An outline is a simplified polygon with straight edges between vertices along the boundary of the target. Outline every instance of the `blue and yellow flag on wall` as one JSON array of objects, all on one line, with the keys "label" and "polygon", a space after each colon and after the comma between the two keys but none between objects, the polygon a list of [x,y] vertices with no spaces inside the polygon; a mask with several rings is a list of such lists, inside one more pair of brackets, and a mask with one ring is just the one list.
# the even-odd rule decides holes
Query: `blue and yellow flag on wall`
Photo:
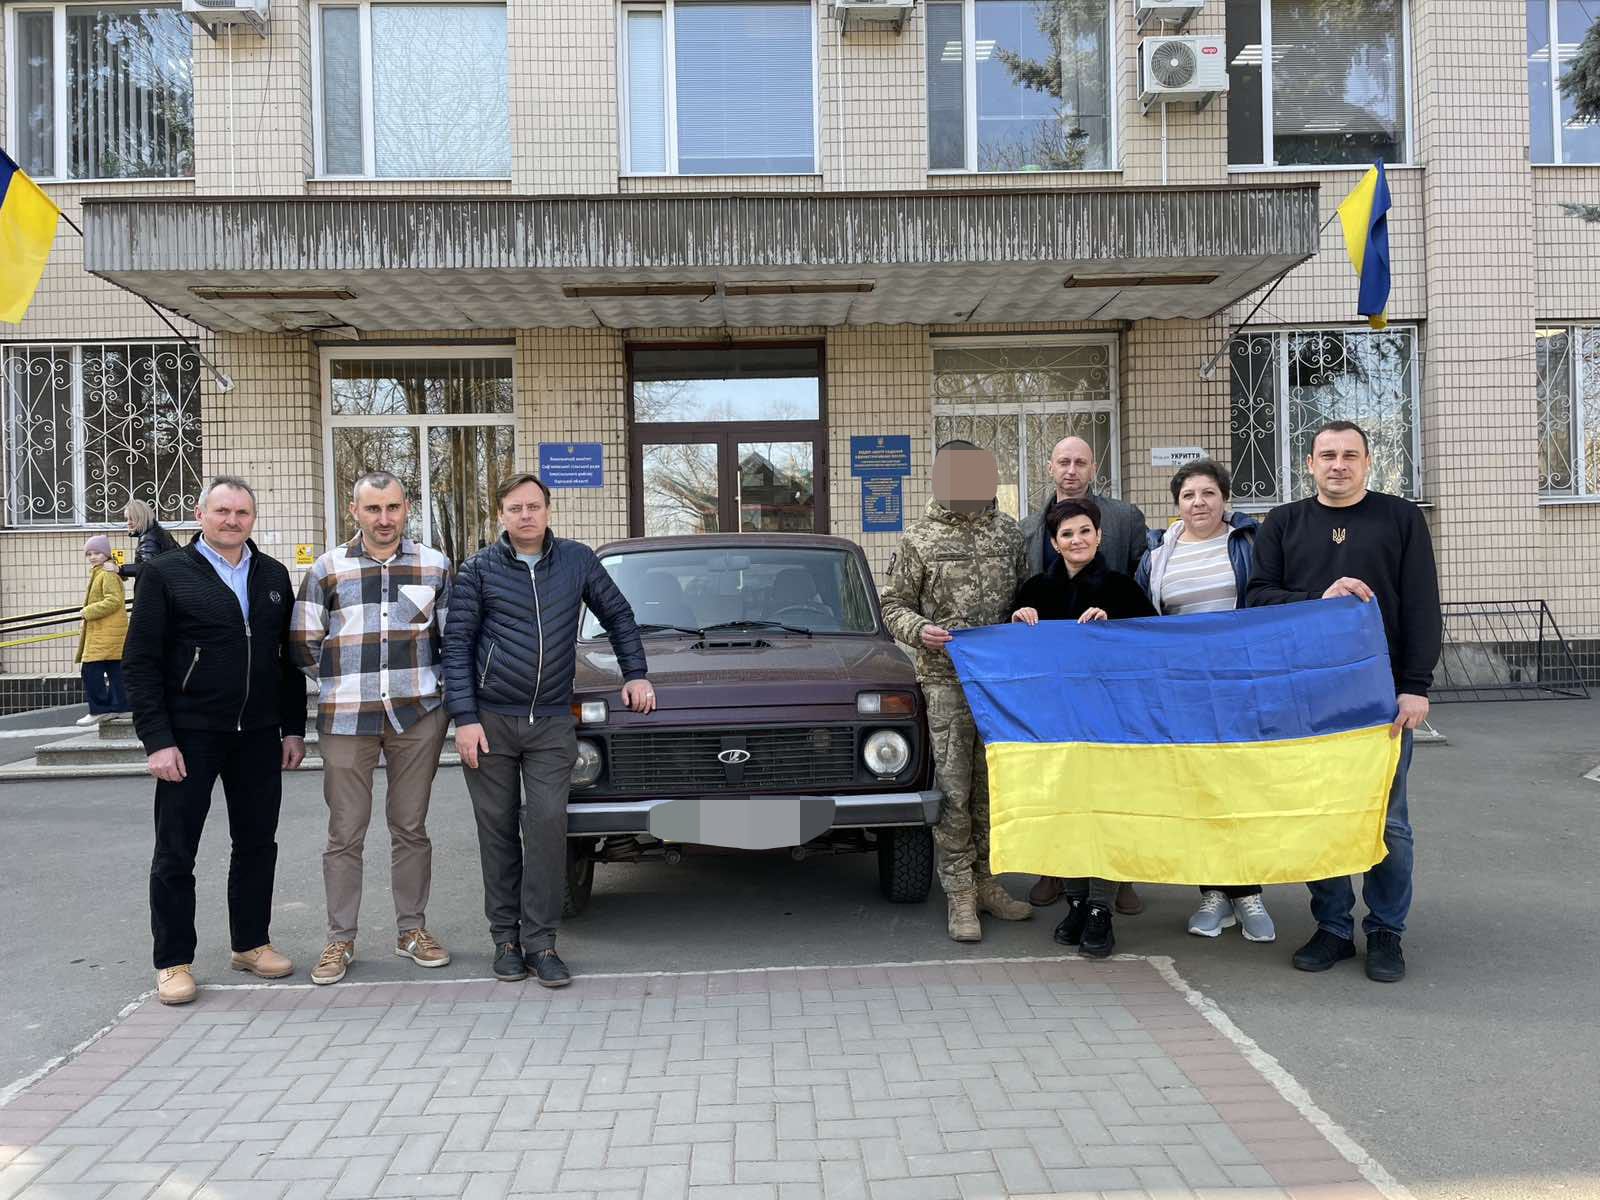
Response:
[{"label": "blue and yellow flag on wall", "polygon": [[958,632],[949,648],[986,749],[990,780],[990,863],[992,871],[1202,885],[1300,882],[1361,872],[1381,860],[1388,792],[1399,760],[1400,741],[1389,736],[1397,699],[1377,604],[1343,598],[1222,613],[1085,624],[1061,621],[986,627]]},{"label": "blue and yellow flag on wall", "polygon": [[40,282],[56,231],[59,209],[4,151],[0,149],[0,321],[16,324],[22,321]]},{"label": "blue and yellow flag on wall", "polygon": [[1368,170],[1337,210],[1343,231],[1348,255],[1359,280],[1357,314],[1367,317],[1371,329],[1382,329],[1387,325],[1386,310],[1391,288],[1391,271],[1387,216],[1391,203],[1384,165],[1381,160]]}]

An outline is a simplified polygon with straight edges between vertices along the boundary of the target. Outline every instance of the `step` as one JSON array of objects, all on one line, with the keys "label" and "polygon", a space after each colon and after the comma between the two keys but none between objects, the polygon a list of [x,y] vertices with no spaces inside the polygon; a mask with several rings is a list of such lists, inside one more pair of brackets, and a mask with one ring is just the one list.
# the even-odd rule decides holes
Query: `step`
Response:
[{"label": "step", "polygon": [[[148,777],[145,752],[136,740],[109,740],[109,746],[93,733],[38,747],[34,758],[0,766],[0,782],[32,780],[128,777]],[[316,749],[316,733],[311,731],[307,737],[307,755],[299,771],[322,771],[324,763]],[[447,741],[440,757],[440,768],[459,766],[461,761],[452,743]]]},{"label": "step", "polygon": [[[131,735],[120,737],[106,737],[101,730],[39,745],[35,749],[35,759],[41,766],[133,763],[144,769],[148,756],[140,741]],[[318,734],[309,730],[306,736],[307,756],[318,755]]]}]

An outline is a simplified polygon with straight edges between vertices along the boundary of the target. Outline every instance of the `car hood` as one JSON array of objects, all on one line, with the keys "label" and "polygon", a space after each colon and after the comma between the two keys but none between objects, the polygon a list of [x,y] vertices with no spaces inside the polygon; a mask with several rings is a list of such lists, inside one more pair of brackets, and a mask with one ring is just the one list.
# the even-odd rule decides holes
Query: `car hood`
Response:
[{"label": "car hood", "polygon": [[[652,636],[644,640],[649,675],[662,707],[740,707],[772,703],[776,697],[789,704],[852,702],[855,691],[877,688],[914,690],[916,677],[911,663],[892,641],[878,637],[801,636],[762,631],[739,635],[738,645],[704,645],[693,637]],[[607,642],[580,643],[574,694],[615,691],[621,684],[615,656]]]}]

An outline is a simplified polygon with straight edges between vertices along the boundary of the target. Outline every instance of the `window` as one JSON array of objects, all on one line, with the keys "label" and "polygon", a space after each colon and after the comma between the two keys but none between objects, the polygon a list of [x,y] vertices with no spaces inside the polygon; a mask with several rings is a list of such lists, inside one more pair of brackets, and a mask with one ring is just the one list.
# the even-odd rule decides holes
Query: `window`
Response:
[{"label": "window", "polygon": [[1236,165],[1315,166],[1368,165],[1380,158],[1391,164],[1408,159],[1407,0],[1227,0],[1226,20],[1230,89],[1228,98],[1229,162]]},{"label": "window", "polygon": [[1539,487],[1542,496],[1600,497],[1600,327],[1540,329],[1536,334],[1537,391],[1539,404]]},{"label": "window", "polygon": [[456,564],[499,535],[494,491],[513,471],[514,382],[511,352],[498,347],[375,351],[324,353],[330,452],[326,471],[329,538],[347,542],[356,530],[347,510],[355,480],[371,470],[385,470],[399,478],[412,502],[407,535],[441,550]]},{"label": "window", "polygon": [[708,0],[670,0],[656,5],[625,5],[622,11],[621,52],[623,163],[628,174],[802,174],[816,171],[815,120],[815,17],[810,1],[758,0],[732,3]]},{"label": "window", "polygon": [[365,4],[322,6],[314,10],[318,174],[322,175],[392,178],[508,178],[511,174],[507,72],[506,8],[501,4]]},{"label": "window", "polygon": [[1588,30],[1600,17],[1600,0],[1528,0],[1528,64],[1531,111],[1530,161],[1540,164],[1579,163],[1600,163],[1600,125],[1575,120],[1573,98],[1560,96],[1556,84],[1566,74]]},{"label": "window", "polygon": [[191,521],[201,485],[201,435],[198,357],[179,343],[97,343],[71,345],[17,345],[5,347],[0,362],[0,389],[4,394],[8,480],[7,521],[14,526],[123,524],[123,509],[132,498],[148,502],[165,522]]},{"label": "window", "polygon": [[1316,430],[1331,420],[1349,420],[1361,426],[1369,438],[1372,461],[1369,489],[1417,499],[1421,495],[1415,329],[1393,327],[1380,331],[1357,329],[1300,330],[1235,336],[1228,349],[1231,369],[1231,439],[1234,501],[1248,508],[1309,497],[1315,489],[1304,465]]},{"label": "window", "polygon": [[1110,0],[931,0],[926,8],[929,169],[1006,172],[1110,169],[1114,164]]},{"label": "window", "polygon": [[191,24],[176,6],[55,5],[44,7],[6,6],[10,90],[10,151],[23,170],[38,179],[91,179],[189,177],[194,174]]},{"label": "window", "polygon": [[961,438],[994,452],[999,464],[998,506],[1018,519],[1043,506],[1054,494],[1048,467],[1051,449],[1064,437],[1080,436],[1093,448],[1099,473],[1093,487],[1103,494],[1118,495],[1117,379],[1114,342],[1105,339],[1071,337],[1013,345],[942,339],[933,352],[934,445]]}]

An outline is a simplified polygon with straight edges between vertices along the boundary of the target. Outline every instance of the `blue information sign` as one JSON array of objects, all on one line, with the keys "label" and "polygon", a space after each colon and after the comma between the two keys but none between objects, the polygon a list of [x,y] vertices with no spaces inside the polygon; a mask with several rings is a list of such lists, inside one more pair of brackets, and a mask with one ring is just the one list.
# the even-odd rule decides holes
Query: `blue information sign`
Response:
[{"label": "blue information sign", "polygon": [[901,532],[903,528],[903,506],[902,475],[886,475],[882,476],[864,477],[861,481],[861,523],[863,532]]},{"label": "blue information sign", "polygon": [[596,488],[603,486],[603,459],[601,443],[539,443],[539,476],[551,489]]},{"label": "blue information sign", "polygon": [[911,473],[911,435],[869,435],[851,437],[851,474],[857,476],[903,476]]}]

